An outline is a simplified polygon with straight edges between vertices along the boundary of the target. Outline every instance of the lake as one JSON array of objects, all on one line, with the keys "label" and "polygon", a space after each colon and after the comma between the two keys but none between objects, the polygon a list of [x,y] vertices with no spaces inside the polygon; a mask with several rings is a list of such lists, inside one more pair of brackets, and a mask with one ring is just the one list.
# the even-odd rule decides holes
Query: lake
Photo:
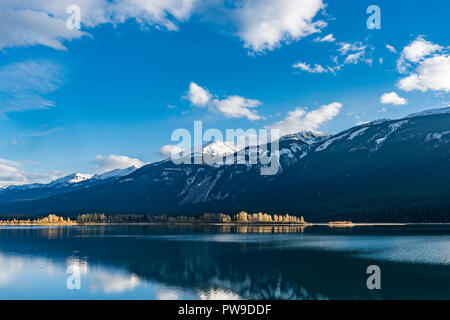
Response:
[{"label": "lake", "polygon": [[[450,225],[439,225],[335,227],[318,226],[300,227],[263,226],[125,225],[106,226],[32,227],[0,226],[0,299],[420,299],[450,299]],[[369,276],[366,272],[369,265],[378,265],[381,271],[381,290],[369,290],[365,282]]]}]

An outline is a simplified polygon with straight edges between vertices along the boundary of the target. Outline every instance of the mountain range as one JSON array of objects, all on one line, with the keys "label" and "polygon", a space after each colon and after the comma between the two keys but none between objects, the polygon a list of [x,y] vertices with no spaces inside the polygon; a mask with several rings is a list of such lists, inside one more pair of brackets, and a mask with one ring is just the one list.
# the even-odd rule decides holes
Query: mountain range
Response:
[{"label": "mountain range", "polygon": [[[334,135],[328,135],[315,132],[302,132],[285,136],[279,140],[279,171],[274,175],[260,175],[261,164],[237,164],[186,164],[176,165],[168,159],[115,174],[106,175],[104,179],[99,176],[72,175],[55,181],[49,184],[9,187],[0,191],[0,215],[42,215],[50,213],[73,216],[82,213],[141,214],[195,215],[207,212],[220,212],[233,214],[239,211],[302,215],[308,221],[347,220],[373,222],[450,222],[450,108],[427,111],[396,120],[385,119],[359,125]],[[241,154],[224,142],[212,142],[202,150],[218,159],[232,152],[237,159]],[[243,151],[247,158],[250,148]]]}]

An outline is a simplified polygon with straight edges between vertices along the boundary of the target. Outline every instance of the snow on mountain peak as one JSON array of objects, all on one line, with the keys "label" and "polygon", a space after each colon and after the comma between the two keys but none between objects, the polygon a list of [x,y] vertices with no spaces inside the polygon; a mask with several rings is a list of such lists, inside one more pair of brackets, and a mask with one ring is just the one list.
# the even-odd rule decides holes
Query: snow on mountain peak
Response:
[{"label": "snow on mountain peak", "polygon": [[214,141],[202,147],[202,152],[203,154],[207,154],[212,157],[221,157],[234,153],[238,151],[238,148],[234,147],[232,143],[221,141]]},{"label": "snow on mountain peak", "polygon": [[94,176],[91,174],[85,174],[77,173],[73,173],[71,174],[53,181],[48,185],[74,184],[93,178],[92,177]]},{"label": "snow on mountain peak", "polygon": [[124,169],[116,169],[102,174],[98,174],[93,177],[93,179],[104,180],[112,178],[116,178],[125,176],[130,174],[139,168],[135,166],[132,166]]},{"label": "snow on mountain peak", "polygon": [[445,107],[443,108],[433,109],[427,110],[420,112],[412,114],[411,114],[404,118],[409,118],[421,116],[426,116],[439,114],[443,114],[450,113],[450,107]]},{"label": "snow on mountain peak", "polygon": [[298,140],[310,145],[321,141],[330,136],[330,135],[321,132],[313,131],[302,131],[284,136],[280,139],[281,141],[288,140]]}]

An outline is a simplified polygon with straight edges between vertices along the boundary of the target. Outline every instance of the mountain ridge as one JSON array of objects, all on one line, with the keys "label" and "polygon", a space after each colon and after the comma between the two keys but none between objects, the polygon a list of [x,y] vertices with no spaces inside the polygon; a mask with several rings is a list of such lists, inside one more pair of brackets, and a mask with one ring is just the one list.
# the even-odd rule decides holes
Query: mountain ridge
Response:
[{"label": "mountain ridge", "polygon": [[355,221],[371,221],[384,222],[413,221],[417,222],[450,221],[450,202],[447,196],[450,191],[450,133],[448,129],[450,114],[441,113],[394,120],[377,121],[353,127],[314,143],[309,144],[294,136],[280,139],[279,157],[280,171],[274,176],[260,176],[260,165],[235,164],[231,165],[175,165],[168,160],[147,165],[126,176],[99,186],[35,200],[0,204],[0,214],[44,214],[50,211],[64,215],[89,212],[150,214],[189,215],[211,212],[235,213],[241,210],[252,212],[285,213],[305,216],[308,221],[327,221],[331,219],[347,219]]}]

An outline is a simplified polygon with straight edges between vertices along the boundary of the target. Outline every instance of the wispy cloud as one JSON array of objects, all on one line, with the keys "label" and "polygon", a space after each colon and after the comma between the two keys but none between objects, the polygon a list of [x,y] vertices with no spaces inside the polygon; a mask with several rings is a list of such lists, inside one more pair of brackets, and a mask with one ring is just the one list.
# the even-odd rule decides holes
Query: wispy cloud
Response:
[{"label": "wispy cloud", "polygon": [[[316,63],[312,65],[308,63],[300,61],[292,65],[292,67],[306,72],[319,74],[328,73],[336,74],[346,65],[356,64],[363,62],[368,65],[372,65],[373,61],[371,54],[373,50],[372,46],[363,44],[362,42],[337,42],[335,45],[334,53],[331,57],[331,63],[328,65],[324,65]],[[334,42],[333,34],[329,34],[323,38],[316,38],[314,42],[325,41]],[[382,64],[382,58],[378,61]]]},{"label": "wispy cloud", "polygon": [[294,68],[311,73],[326,73],[330,71],[319,64],[316,64],[313,66],[303,62],[298,62],[291,66]]},{"label": "wispy cloud", "polygon": [[334,37],[333,33],[332,33],[330,34],[329,34],[323,37],[318,37],[313,40],[316,42],[333,42],[337,40]]},{"label": "wispy cloud", "polygon": [[12,185],[19,185],[33,183],[46,183],[52,180],[62,177],[65,173],[54,171],[47,173],[36,173],[27,171],[20,168],[22,164],[21,162],[4,159],[0,159],[0,187]]},{"label": "wispy cloud", "polygon": [[47,129],[49,130],[35,131],[30,133],[26,133],[22,134],[22,136],[27,137],[40,137],[49,135],[59,131],[63,129],[58,127],[57,128]]},{"label": "wispy cloud", "polygon": [[397,50],[392,45],[386,44],[386,48],[391,52],[393,53],[397,53]]},{"label": "wispy cloud", "polygon": [[45,95],[58,89],[64,81],[62,69],[60,65],[47,60],[28,60],[23,62],[19,62],[0,67],[0,116],[10,112],[22,112],[27,110],[44,109],[54,106],[54,102],[45,98]]},{"label": "wispy cloud", "polygon": [[338,50],[343,57],[344,55],[344,64],[356,64],[361,61],[368,64],[372,64],[372,59],[367,57],[367,52],[368,46],[364,45],[360,42],[349,43],[345,42],[340,42]]}]

